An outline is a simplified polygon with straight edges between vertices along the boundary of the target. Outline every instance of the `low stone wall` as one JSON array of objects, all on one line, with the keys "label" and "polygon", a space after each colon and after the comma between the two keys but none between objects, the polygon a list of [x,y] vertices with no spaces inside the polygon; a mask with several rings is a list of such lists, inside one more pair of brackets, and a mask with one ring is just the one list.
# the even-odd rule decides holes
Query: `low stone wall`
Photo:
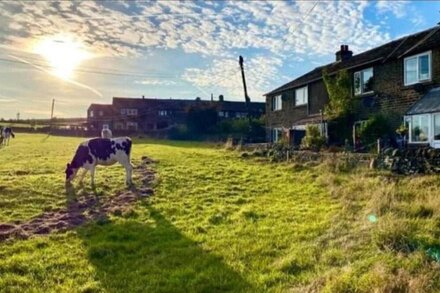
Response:
[{"label": "low stone wall", "polygon": [[395,173],[408,175],[411,174],[419,174],[440,173],[440,149],[427,148],[409,149],[402,150],[396,149],[386,149],[382,154],[378,156],[376,167],[388,169]]},{"label": "low stone wall", "polygon": [[368,166],[372,160],[376,158],[377,154],[363,153],[339,152],[332,152],[324,151],[316,152],[308,150],[296,150],[288,146],[273,144],[275,145],[261,144],[253,144],[251,145],[244,145],[242,149],[243,150],[242,157],[266,157],[269,161],[276,162],[293,162],[302,163],[313,162],[320,163],[326,161],[349,161],[354,165],[361,165]]}]

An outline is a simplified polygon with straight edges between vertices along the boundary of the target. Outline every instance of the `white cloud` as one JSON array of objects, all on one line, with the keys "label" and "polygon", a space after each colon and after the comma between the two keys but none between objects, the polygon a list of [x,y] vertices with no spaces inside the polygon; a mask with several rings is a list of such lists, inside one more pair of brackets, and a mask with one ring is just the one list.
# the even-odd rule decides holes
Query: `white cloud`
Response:
[{"label": "white cloud", "polygon": [[[266,50],[273,54],[283,56],[294,53],[298,53],[307,55],[332,53],[342,40],[346,43],[353,43],[357,50],[365,49],[387,40],[389,36],[381,32],[378,27],[366,22],[362,16],[367,3],[342,1],[334,2],[319,2],[313,10],[314,3],[300,1],[296,3],[281,2],[246,2],[240,1],[223,3],[222,7],[215,7],[210,4],[206,5],[201,2],[132,2],[133,12],[129,14],[112,8],[104,2],[82,1],[84,2],[25,2],[10,4],[0,3],[0,12],[6,16],[4,22],[9,24],[3,30],[5,41],[10,42],[14,38],[24,34],[32,38],[44,35],[60,33],[74,33],[81,36],[91,49],[103,54],[120,55],[136,55],[148,48],[180,48],[189,53],[197,53],[205,56],[230,57],[234,50],[253,48]],[[404,13],[404,3],[379,1],[376,5],[381,12],[390,11],[400,16]]]},{"label": "white cloud", "polygon": [[142,80],[137,80],[133,83],[145,85],[152,85],[169,86],[176,85],[177,83],[177,82],[172,80],[166,79],[158,79],[151,78]]},{"label": "white cloud", "polygon": [[376,7],[378,11],[382,14],[390,12],[394,14],[394,16],[398,18],[402,18],[406,16],[407,14],[406,10],[407,8],[408,1],[400,1],[392,0],[394,1],[386,0],[380,0],[376,3]]},{"label": "white cloud", "polygon": [[[210,92],[218,94],[224,94],[226,98],[232,99],[236,99],[244,96],[244,93],[240,68],[236,59],[221,58],[214,60],[212,66],[204,69],[196,68],[190,68],[185,71],[182,78]],[[270,87],[275,80],[278,81],[286,78],[278,75],[278,71],[282,64],[282,60],[277,57],[258,56],[245,61],[245,70],[248,93],[252,100],[262,100],[262,96],[266,90]]]},{"label": "white cloud", "polygon": [[[284,63],[300,65],[305,59],[312,63],[334,54],[341,44],[349,44],[355,54],[390,40],[390,35],[365,19],[364,14],[370,3],[366,1],[319,1],[316,6],[312,1],[287,2],[283,1],[265,2],[261,1],[197,2],[158,1],[154,2],[98,2],[86,1],[72,2],[64,1],[59,2],[39,1],[35,2],[0,2],[0,43],[6,46],[24,49],[26,42],[48,35],[75,33],[95,54],[106,56],[141,56],[153,49],[165,50],[170,49],[202,55],[206,61],[202,67],[187,68],[181,78],[206,92],[214,91],[235,97],[244,96],[236,58],[245,51],[249,93],[252,98],[260,98],[263,93],[288,80],[279,74]],[[400,18],[405,16],[406,3],[402,1],[378,1],[374,7],[385,16],[390,13]],[[134,83],[160,87],[175,85],[175,80],[145,79]]]}]

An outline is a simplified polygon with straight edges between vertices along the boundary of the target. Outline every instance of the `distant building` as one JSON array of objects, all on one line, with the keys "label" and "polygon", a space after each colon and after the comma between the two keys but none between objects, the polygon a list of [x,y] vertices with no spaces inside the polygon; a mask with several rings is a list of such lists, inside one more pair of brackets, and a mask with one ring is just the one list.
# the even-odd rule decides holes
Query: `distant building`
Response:
[{"label": "distant building", "polygon": [[[130,98],[120,97],[114,97],[111,104],[91,104],[87,112],[87,118],[88,124],[91,129],[100,130],[104,125],[108,125],[112,130],[121,131],[150,133],[160,131],[165,131],[177,125],[185,124],[187,116],[188,109],[192,107],[206,107],[211,106],[216,109],[219,119],[231,119],[247,117],[247,110],[245,102],[225,101],[222,99],[215,101],[210,101],[198,99],[191,100],[173,99]],[[257,118],[264,114],[265,106],[265,102],[251,102],[249,106],[250,115]]]}]

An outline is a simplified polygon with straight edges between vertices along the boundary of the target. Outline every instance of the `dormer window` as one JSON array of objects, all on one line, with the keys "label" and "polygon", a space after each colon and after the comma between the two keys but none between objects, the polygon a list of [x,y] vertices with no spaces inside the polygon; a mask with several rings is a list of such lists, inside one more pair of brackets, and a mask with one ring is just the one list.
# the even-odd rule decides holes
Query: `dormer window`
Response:
[{"label": "dormer window", "polygon": [[404,59],[404,85],[410,85],[415,84],[420,82],[429,81],[431,80],[431,51],[423,53],[417,55],[408,57]]},{"label": "dormer window", "polygon": [[359,95],[373,92],[373,86],[372,88],[373,78],[373,68],[369,68],[354,73],[354,93],[355,95]]},{"label": "dormer window", "polygon": [[277,95],[277,96],[272,97],[272,111],[277,111],[282,109],[282,100],[281,95]]}]

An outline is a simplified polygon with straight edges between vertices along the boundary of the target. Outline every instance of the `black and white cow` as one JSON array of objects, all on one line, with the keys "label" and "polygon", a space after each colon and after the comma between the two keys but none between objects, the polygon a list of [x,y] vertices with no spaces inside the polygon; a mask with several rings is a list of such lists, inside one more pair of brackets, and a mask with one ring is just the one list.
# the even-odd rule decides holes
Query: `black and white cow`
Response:
[{"label": "black and white cow", "polygon": [[86,141],[80,144],[77,149],[74,157],[70,163],[68,163],[65,171],[66,175],[66,183],[69,184],[75,177],[79,169],[83,168],[84,170],[80,178],[81,183],[88,170],[91,174],[91,183],[94,187],[94,179],[95,169],[97,165],[103,165],[105,166],[112,165],[117,162],[124,166],[126,173],[126,183],[131,186],[132,182],[132,172],[133,168],[130,161],[130,157],[132,142],[129,137],[121,137],[117,138],[113,138],[109,139],[105,138],[94,138]]},{"label": "black and white cow", "polygon": [[14,133],[10,127],[5,127],[1,132],[0,137],[1,135],[1,143],[4,145],[9,145],[9,143],[10,137],[15,138],[15,134]]}]

